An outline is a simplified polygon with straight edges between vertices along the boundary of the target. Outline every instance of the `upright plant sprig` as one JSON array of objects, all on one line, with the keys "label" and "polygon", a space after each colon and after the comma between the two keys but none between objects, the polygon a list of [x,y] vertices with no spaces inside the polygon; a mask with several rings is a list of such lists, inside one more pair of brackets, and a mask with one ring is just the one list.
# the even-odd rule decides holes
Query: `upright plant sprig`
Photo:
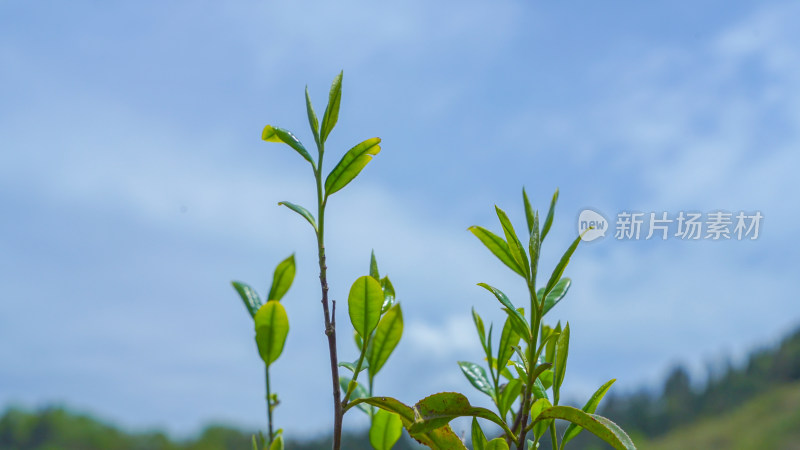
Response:
[{"label": "upright plant sprig", "polygon": [[[287,144],[299,154],[311,165],[316,185],[317,199],[317,220],[305,207],[285,201],[279,203],[299,214],[312,226],[316,235],[318,250],[319,274],[325,330],[328,342],[334,405],[334,425],[333,448],[338,450],[341,446],[341,435],[344,407],[341,396],[338,363],[336,335],[336,301],[329,302],[326,257],[324,241],[325,207],[330,196],[343,188],[352,181],[380,150],[380,138],[367,139],[347,151],[323,182],[323,160],[326,140],[338,121],[341,97],[342,72],[334,80],[330,89],[328,102],[321,125],[313,108],[307,88],[305,95],[308,119],[317,147],[317,157],[316,161],[297,138],[287,130],[269,125],[265,126],[262,133],[262,139],[269,142],[278,142]],[[369,283],[363,280],[362,284],[367,288]]]},{"label": "upright plant sprig", "polygon": [[[294,254],[279,263],[275,270],[271,286],[266,297],[267,302],[262,304],[261,299],[256,290],[247,284],[237,281],[231,282],[254,321],[255,329],[255,338],[259,354],[265,365],[265,380],[267,411],[267,419],[268,441],[262,437],[262,441],[267,441],[260,446],[265,449],[268,444],[271,450],[283,449],[283,443],[279,429],[277,433],[273,431],[273,411],[279,402],[277,395],[271,391],[270,376],[270,367],[282,353],[289,329],[288,317],[284,308],[280,302],[291,286],[295,276],[296,268]],[[254,435],[254,449],[259,447],[256,443]]]},{"label": "upright plant sprig", "polygon": [[[477,389],[491,397],[504,421],[509,413],[512,417],[511,434],[506,430],[506,439],[516,441],[518,450],[538,447],[541,436],[549,428],[553,450],[560,450],[585,427],[617,449],[635,448],[629,437],[613,422],[594,413],[600,401],[615,380],[610,380],[596,392],[582,410],[559,405],[561,387],[565,376],[570,334],[569,323],[562,329],[560,323],[553,329],[542,322],[545,314],[564,298],[571,284],[571,279],[562,277],[571,257],[581,240],[580,236],[573,241],[557,264],[544,287],[535,289],[541,245],[551,228],[558,191],[553,196],[546,218],[540,229],[538,212],[532,208],[524,188],[523,200],[528,232],[527,250],[523,245],[503,209],[495,208],[505,239],[482,227],[476,226],[468,228],[501,262],[524,279],[529,292],[529,319],[525,319],[525,309],[516,307],[502,291],[485,283],[478,284],[492,293],[501,304],[507,315],[498,350],[494,353],[491,340],[492,326],[487,336],[482,319],[473,309],[473,317],[478,335],[488,361],[489,377],[480,365],[467,362],[459,362],[462,372]],[[489,447],[478,422],[473,420],[472,435],[474,448],[481,450]],[[554,419],[570,421],[559,445]],[[515,413],[511,407],[518,399],[520,409]],[[527,439],[527,433],[533,430],[534,440]],[[500,383],[501,376],[509,380],[504,385]],[[548,388],[552,390],[552,403],[547,393]],[[508,368],[508,364],[515,370],[517,377]],[[518,359],[511,359],[515,352]],[[524,345],[519,347],[520,339]]]}]

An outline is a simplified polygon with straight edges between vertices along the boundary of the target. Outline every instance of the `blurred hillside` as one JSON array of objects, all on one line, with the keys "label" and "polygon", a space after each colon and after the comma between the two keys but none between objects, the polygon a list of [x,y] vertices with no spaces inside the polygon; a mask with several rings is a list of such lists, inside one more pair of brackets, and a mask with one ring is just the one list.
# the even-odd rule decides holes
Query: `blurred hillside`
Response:
[{"label": "blurred hillside", "polygon": [[[693,389],[691,380],[686,370],[678,367],[667,378],[661,391],[656,394],[642,391],[631,394],[608,396],[600,413],[619,423],[642,449],[800,449],[800,327],[777,346],[752,353],[745,364],[738,368],[730,366],[719,374],[710,377],[701,389]],[[11,408],[0,419],[0,448],[18,450],[48,450],[52,449],[79,450],[109,449],[134,450],[194,450],[249,449],[252,433],[221,426],[208,426],[196,439],[177,441],[160,432],[134,433],[126,432],[89,416],[72,413],[62,408],[51,408],[33,412]],[[327,438],[288,441],[286,448],[292,450],[308,450],[327,449],[331,446]],[[570,443],[570,448],[596,449],[609,448],[591,434],[584,432]],[[370,448],[366,434],[350,434],[345,437],[344,448],[358,450]],[[414,444],[403,439],[395,446],[396,450],[415,448]]]}]

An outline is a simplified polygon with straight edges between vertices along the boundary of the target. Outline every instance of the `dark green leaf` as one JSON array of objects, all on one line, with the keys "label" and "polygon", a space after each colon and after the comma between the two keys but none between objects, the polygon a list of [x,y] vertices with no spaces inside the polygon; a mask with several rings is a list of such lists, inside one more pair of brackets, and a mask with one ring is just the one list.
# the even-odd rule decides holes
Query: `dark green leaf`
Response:
[{"label": "dark green leaf", "polygon": [[272,300],[263,305],[257,312],[255,316],[255,323],[256,341],[260,356],[267,366],[270,366],[282,353],[289,330],[289,326],[288,317],[284,308],[279,301]]},{"label": "dark green leaf", "polygon": [[584,412],[576,408],[567,406],[554,406],[541,412],[535,421],[540,421],[548,419],[559,419],[568,421],[584,428],[602,439],[616,449],[620,450],[635,449],[636,447],[626,433],[616,424],[604,417]]},{"label": "dark green leaf", "polygon": [[552,198],[548,213],[545,220],[541,234],[541,240],[543,242],[551,227],[553,220],[555,206],[558,199],[559,192],[557,188]]},{"label": "dark green leaf", "polygon": [[301,215],[303,217],[311,224],[315,231],[318,232],[318,228],[314,216],[310,212],[301,206],[286,201],[278,202],[278,205],[282,205]]},{"label": "dark green leaf", "polygon": [[390,450],[399,439],[402,433],[403,426],[401,418],[397,414],[381,409],[373,417],[369,435],[370,442],[375,450]]},{"label": "dark green leaf", "polygon": [[311,156],[299,140],[290,132],[282,128],[266,125],[262,132],[262,140],[269,142],[285,143],[291,147],[312,165],[315,171],[316,169],[316,164]]},{"label": "dark green leaf", "polygon": [[341,87],[343,72],[339,72],[341,73],[333,80],[329,94],[329,98],[323,118],[321,133],[321,140],[324,144],[328,136],[337,123],[341,98]]},{"label": "dark green leaf", "polygon": [[519,397],[523,386],[521,381],[517,379],[510,380],[501,391],[498,402],[498,407],[501,417],[505,418],[514,401]]},{"label": "dark green leaf", "polygon": [[508,361],[514,353],[514,349],[519,343],[520,337],[514,330],[512,324],[512,318],[509,316],[506,320],[503,328],[498,349],[497,364],[498,370],[499,370],[506,366]]},{"label": "dark green leaf", "polygon": [[307,85],[306,87],[305,94],[307,113],[310,127],[313,133],[316,144],[319,146],[320,142],[319,130],[319,126],[318,119],[314,111],[310,98]]},{"label": "dark green leaf", "polygon": [[495,296],[505,307],[505,311],[509,316],[513,315],[521,326],[526,330],[528,330],[526,334],[530,334],[530,327],[525,319],[517,309],[515,309],[513,305],[505,294],[501,291],[487,284],[483,283],[479,283],[478,285],[486,289],[495,295]]},{"label": "dark green leaf", "polygon": [[369,276],[362,276],[355,281],[351,288],[348,299],[348,306],[350,319],[353,326],[360,336],[365,339],[370,335],[377,325],[380,318],[381,306],[383,302],[383,295],[380,284],[377,280]]},{"label": "dark green leaf", "polygon": [[511,223],[506,214],[503,210],[496,206],[495,205],[496,212],[504,232],[509,250],[518,266],[523,270],[523,276],[528,280],[530,276],[528,259],[525,250],[522,246]]},{"label": "dark green leaf", "polygon": [[471,226],[468,230],[474,234],[494,255],[515,272],[521,276],[525,277],[525,272],[519,266],[509,248],[509,245],[501,238],[485,228],[478,226]]},{"label": "dark green leaf", "polygon": [[[566,277],[558,281],[550,292],[546,297],[543,309],[543,316],[553,308],[557,303],[561,301],[568,291],[571,285],[571,279]],[[544,294],[545,289],[543,288],[538,290],[537,294],[540,300]]]},{"label": "dark green leaf", "polygon": [[400,340],[403,332],[403,318],[400,304],[399,303],[392,306],[380,320],[375,331],[375,333],[368,346],[366,358],[369,364],[369,373],[372,378],[377,374],[386,362]]},{"label": "dark green leaf", "polygon": [[485,352],[486,350],[486,343],[485,328],[482,319],[478,314],[473,307],[472,310],[472,315],[481,344]]},{"label": "dark green leaf", "polygon": [[513,438],[513,434],[503,420],[490,410],[472,406],[464,395],[459,393],[446,392],[434,394],[422,400],[415,405],[414,409],[418,415],[417,421],[408,429],[415,432],[432,430],[446,425],[456,417],[465,417],[469,416],[483,418],[491,421],[498,425]]},{"label": "dark green leaf", "polygon": [[553,387],[554,397],[556,404],[558,403],[560,388],[563,382],[566,370],[567,361],[569,346],[570,331],[569,324],[568,322],[560,334],[556,342],[556,361],[553,369],[554,373]]},{"label": "dark green leaf", "polygon": [[[348,369],[349,371],[354,373],[357,365],[357,363],[351,362],[339,362],[338,366]],[[362,365],[360,370],[359,373],[363,371],[368,369],[369,366],[367,361],[362,361]]]},{"label": "dark green leaf", "polygon": [[548,295],[554,288],[557,283],[561,278],[565,269],[569,262],[571,256],[574,252],[581,241],[581,237],[579,235],[573,242],[562,257],[553,272],[546,286],[544,295]]},{"label": "dark green leaf", "polygon": [[262,303],[257,293],[253,288],[246,284],[238,281],[233,281],[232,285],[237,292],[251,316],[253,318],[260,307],[261,307]]},{"label": "dark green leaf", "polygon": [[485,447],[488,442],[477,420],[477,418],[473,417],[472,425],[471,430],[471,442],[473,446],[473,450],[485,450]]},{"label": "dark green leaf", "polygon": [[358,175],[361,171],[371,160],[373,156],[378,154],[381,149],[379,145],[381,139],[376,137],[364,141],[351,148],[342,158],[326,179],[325,184],[325,195],[329,196],[343,188]]},{"label": "dark green leaf", "polygon": [[[600,387],[591,397],[582,409],[585,413],[594,414],[600,402],[616,379],[612,379]],[[565,431],[562,438],[563,446],[581,432],[582,428],[571,422]]]},{"label": "dark green leaf", "polygon": [[281,300],[292,285],[296,270],[294,255],[293,253],[292,255],[281,262],[276,268],[274,272],[272,284],[268,296],[268,300]]},{"label": "dark green leaf", "polygon": [[[539,257],[540,253],[541,242],[539,228],[539,216],[538,211],[534,213],[532,221],[533,230],[529,237],[529,244],[530,264],[531,276],[530,278],[534,285],[537,278]],[[541,301],[541,299],[537,297],[537,301]]]},{"label": "dark green leaf", "polygon": [[458,364],[464,374],[473,386],[490,397],[494,399],[495,395],[494,389],[486,374],[485,370],[477,364],[471,362],[459,361]]}]

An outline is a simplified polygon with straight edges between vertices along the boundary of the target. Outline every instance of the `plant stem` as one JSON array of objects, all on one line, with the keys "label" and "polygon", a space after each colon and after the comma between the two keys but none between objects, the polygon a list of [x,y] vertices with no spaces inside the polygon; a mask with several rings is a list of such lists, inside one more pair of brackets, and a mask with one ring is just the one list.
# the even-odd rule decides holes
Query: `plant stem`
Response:
[{"label": "plant stem", "polygon": [[523,400],[522,411],[521,430],[518,442],[518,450],[525,450],[526,437],[527,433],[527,424],[529,417],[531,404],[530,399],[532,392],[532,388],[535,380],[532,376],[537,362],[538,357],[536,350],[539,332],[541,318],[536,297],[534,282],[529,280],[528,285],[530,294],[531,312],[531,332],[532,338],[529,346],[528,369],[528,380]]},{"label": "plant stem", "polygon": [[553,420],[550,424],[550,431],[552,447],[553,450],[558,450],[558,444],[557,440],[556,431],[555,421]]},{"label": "plant stem", "polygon": [[271,444],[273,440],[274,436],[273,429],[272,410],[271,399],[270,380],[269,373],[269,366],[266,366],[265,371],[266,398],[267,404],[267,411],[268,429],[269,443]]},{"label": "plant stem", "polygon": [[368,339],[365,339],[363,343],[361,352],[355,368],[353,377],[351,380],[351,384],[349,384],[343,400],[342,401],[342,408],[346,407],[349,399],[356,385],[358,376],[361,370],[365,356],[367,351]]},{"label": "plant stem", "polygon": [[324,150],[324,143],[320,143],[318,163],[315,172],[318,202],[318,227],[317,236],[320,276],[319,275],[322,295],[321,301],[324,313],[325,331],[328,341],[330,359],[334,407],[334,425],[333,450],[341,449],[341,438],[343,413],[341,401],[341,392],[339,383],[338,362],[335,328],[335,299],[332,303],[333,315],[330,311],[328,297],[327,271],[324,241],[324,215],[327,198],[323,197],[322,184],[322,166]]}]

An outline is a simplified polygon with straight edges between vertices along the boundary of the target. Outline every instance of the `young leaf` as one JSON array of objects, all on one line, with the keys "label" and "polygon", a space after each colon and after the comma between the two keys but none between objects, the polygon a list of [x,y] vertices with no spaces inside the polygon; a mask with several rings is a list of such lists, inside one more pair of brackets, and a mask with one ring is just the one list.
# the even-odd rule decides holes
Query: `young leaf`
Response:
[{"label": "young leaf", "polygon": [[337,123],[341,98],[341,87],[343,72],[339,74],[332,83],[329,94],[329,98],[323,118],[321,133],[321,140],[324,144],[328,136]]},{"label": "young leaf", "polygon": [[355,343],[359,351],[361,351],[363,347],[363,340],[362,338],[357,331],[354,330],[353,334]]},{"label": "young leaf", "polygon": [[362,276],[354,282],[349,293],[348,302],[349,315],[353,326],[357,333],[364,339],[370,335],[377,325],[380,317],[381,306],[383,302],[383,295],[380,284],[377,280],[369,276]]},{"label": "young leaf", "polygon": [[520,336],[513,330],[511,315],[506,320],[502,332],[498,350],[497,363],[498,370],[499,370],[506,366],[508,361],[514,353],[514,348],[519,344]]},{"label": "young leaf", "polygon": [[373,418],[369,433],[370,442],[375,450],[390,450],[399,439],[402,433],[403,426],[401,418],[396,414],[385,410],[379,409]]},{"label": "young leaf", "polygon": [[282,299],[291,286],[294,278],[296,270],[294,254],[292,254],[277,266],[274,272],[272,284],[268,296],[268,300],[274,300],[278,301]]},{"label": "young leaf", "polygon": [[498,259],[515,272],[521,276],[525,277],[525,272],[519,266],[509,248],[509,245],[501,238],[485,228],[478,226],[473,226],[467,229],[476,236]]},{"label": "young leaf", "polygon": [[485,370],[477,364],[471,362],[459,361],[458,364],[464,374],[473,386],[490,397],[494,399],[495,395],[494,389],[486,374]]},{"label": "young leaf", "polygon": [[506,214],[503,210],[496,206],[495,207],[496,213],[501,223],[509,250],[517,264],[523,271],[523,276],[528,280],[530,276],[528,259],[525,250],[522,246],[511,223]]},{"label": "young leaf", "polygon": [[[571,285],[571,279],[566,277],[559,280],[544,300],[543,316],[557,304],[565,296]],[[544,294],[544,288],[539,289],[538,296],[540,300]]]},{"label": "young leaf", "polygon": [[291,147],[312,165],[315,171],[316,169],[316,164],[311,156],[299,140],[290,132],[282,128],[266,125],[262,132],[262,140],[269,142],[285,143]]},{"label": "young leaf", "polygon": [[498,401],[498,407],[501,417],[505,418],[514,401],[519,397],[522,389],[522,383],[519,379],[510,380],[501,391]]},{"label": "young leaf", "polygon": [[381,309],[381,314],[384,314],[394,304],[395,300],[395,291],[393,286],[388,276],[384,276],[380,281],[381,286],[383,293],[384,300]]},{"label": "young leaf", "polygon": [[484,283],[480,283],[477,285],[486,289],[495,295],[495,296],[505,307],[506,313],[510,316],[514,316],[514,320],[518,322],[518,326],[524,328],[522,329],[527,330],[526,335],[530,335],[530,327],[525,319],[522,315],[513,305],[505,294],[501,291]]},{"label": "young leaf", "polygon": [[[612,379],[600,387],[591,397],[582,409],[582,411],[590,414],[594,414],[600,402],[616,379]],[[562,438],[562,447],[581,432],[583,428],[571,422],[567,429],[566,429]]]},{"label": "young leaf", "polygon": [[553,406],[547,398],[539,398],[531,405],[530,415],[531,421],[535,424],[533,429],[535,438],[536,440],[540,439],[550,424],[551,420],[536,421],[541,412]]},{"label": "young leaf", "polygon": [[534,228],[534,211],[532,208],[524,187],[523,187],[522,191],[524,207],[526,217],[526,221],[529,235],[531,234]]},{"label": "young leaf", "polygon": [[[539,217],[538,211],[533,213],[532,226],[532,231],[529,238],[529,243],[530,265],[531,275],[530,279],[535,283],[538,271],[538,266],[541,244],[539,228]],[[541,301],[541,299],[537,297],[537,301]]]},{"label": "young leaf", "polygon": [[[341,389],[343,393],[349,392],[348,391],[352,382],[354,384],[352,393],[350,397],[352,403],[354,400],[367,398],[368,396],[367,390],[360,384],[352,381],[349,377],[340,376],[339,380]],[[364,412],[369,415],[371,414],[370,408],[364,404],[357,404],[358,408]]]},{"label": "young leaf", "polygon": [[377,263],[374,251],[373,249],[371,253],[370,263],[370,267],[369,274],[378,281],[380,281],[380,277]]},{"label": "young leaf", "polygon": [[508,445],[504,439],[500,438],[496,438],[487,443],[485,447],[486,450],[509,450]]},{"label": "young leaf", "polygon": [[373,156],[378,154],[381,149],[379,144],[382,140],[376,137],[364,141],[351,148],[342,158],[330,173],[326,179],[325,184],[325,195],[329,196],[343,188],[358,175],[365,166],[371,161]]},{"label": "young leaf", "polygon": [[554,378],[553,383],[554,393],[554,397],[557,405],[559,396],[559,391],[564,379],[566,369],[569,346],[569,340],[570,334],[569,323],[567,323],[556,342],[555,356],[556,360],[553,371],[554,371]]},{"label": "young leaf", "polygon": [[488,442],[476,418],[473,417],[472,425],[471,430],[471,442],[473,446],[473,450],[485,450],[485,447]]},{"label": "young leaf", "polygon": [[313,133],[315,141],[318,147],[320,145],[319,126],[318,119],[312,105],[309,94],[307,85],[306,87],[305,94],[307,113],[310,127]]},{"label": "young leaf", "polygon": [[301,206],[296,204],[291,203],[287,201],[283,201],[278,203],[278,205],[282,205],[301,215],[303,217],[309,222],[316,232],[318,232],[318,228],[314,217],[308,210]]},{"label": "young leaf", "polygon": [[283,437],[279,435],[272,443],[269,448],[269,450],[284,450],[284,444]]},{"label": "young leaf", "polygon": [[251,316],[254,317],[259,308],[261,307],[262,303],[256,291],[248,285],[244,283],[233,280],[232,285],[237,292]]},{"label": "young leaf", "polygon": [[581,236],[578,236],[573,242],[562,257],[553,272],[545,288],[544,296],[548,295],[552,291],[556,284],[561,278],[572,254],[573,254],[581,240]]},{"label": "young leaf", "polygon": [[545,220],[541,234],[541,240],[543,242],[551,227],[553,220],[555,206],[558,199],[559,194],[559,190],[557,188],[552,198],[548,213]]},{"label": "young leaf", "polygon": [[280,302],[273,300],[263,305],[257,312],[255,316],[255,323],[256,341],[260,356],[267,366],[270,366],[282,353],[289,330],[289,326],[288,317],[284,308]]},{"label": "young leaf", "polygon": [[375,331],[375,333],[368,346],[366,358],[369,364],[369,373],[372,378],[377,374],[386,362],[400,340],[403,332],[403,318],[400,304],[398,303],[389,309],[386,313],[380,320]]},{"label": "young leaf", "polygon": [[540,421],[550,419],[559,419],[568,421],[584,428],[602,439],[616,449],[621,450],[635,450],[635,446],[628,435],[616,424],[604,417],[593,414],[589,414],[573,407],[565,406],[554,406],[541,412],[535,421]]},{"label": "young leaf", "polygon": [[478,314],[473,307],[472,310],[473,321],[474,321],[476,328],[482,347],[486,352],[486,343],[485,328],[482,319]]},{"label": "young leaf", "polygon": [[562,332],[561,326],[559,321],[555,329],[550,333],[556,335],[556,337],[552,339],[548,339],[546,342],[545,351],[545,361],[548,362],[555,363],[555,352],[556,342],[557,336]]}]

